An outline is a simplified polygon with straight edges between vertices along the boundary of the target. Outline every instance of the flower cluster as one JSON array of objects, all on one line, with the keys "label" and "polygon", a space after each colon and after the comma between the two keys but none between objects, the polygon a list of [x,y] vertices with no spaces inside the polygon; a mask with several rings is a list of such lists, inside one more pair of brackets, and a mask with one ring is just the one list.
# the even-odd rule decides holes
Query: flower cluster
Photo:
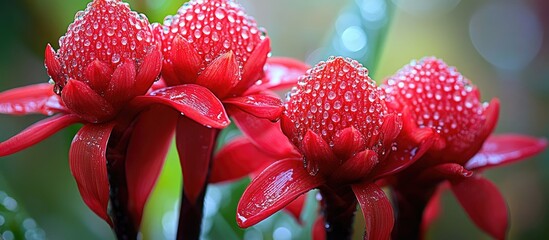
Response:
[{"label": "flower cluster", "polygon": [[[174,135],[183,175],[183,185],[177,238],[199,239],[205,193],[208,184],[233,180],[249,175],[255,177],[243,194],[238,205],[236,223],[248,228],[283,208],[299,220],[306,191],[319,188],[321,210],[313,231],[314,238],[344,239],[351,237],[354,214],[358,203],[365,219],[365,239],[419,238],[436,215],[441,186],[449,186],[471,219],[482,229],[495,238],[504,239],[509,222],[505,201],[495,186],[480,175],[480,170],[517,161],[541,152],[547,145],[547,140],[519,135],[490,135],[496,126],[499,108],[498,99],[483,104],[478,89],[454,68],[446,65],[442,60],[430,57],[409,64],[378,86],[359,62],[350,58],[332,57],[311,68],[297,60],[270,56],[270,37],[241,6],[231,0],[194,0],[184,4],[174,16],[167,16],[162,24],[150,24],[145,15],[134,12],[120,0],[93,0],[85,10],[77,13],[65,36],[60,38],[58,51],[48,44],[45,53],[45,63],[51,84],[38,84],[0,92],[0,113],[17,115],[38,113],[50,116],[0,144],[0,156],[10,155],[34,145],[67,126],[77,123],[84,124],[72,141],[69,153],[69,165],[83,200],[91,210],[108,223],[120,239],[137,239],[145,204],[158,177]],[[213,154],[220,131],[230,124],[232,120],[243,134]],[[273,91],[293,87],[284,103]],[[392,202],[382,187],[392,188]]]}]

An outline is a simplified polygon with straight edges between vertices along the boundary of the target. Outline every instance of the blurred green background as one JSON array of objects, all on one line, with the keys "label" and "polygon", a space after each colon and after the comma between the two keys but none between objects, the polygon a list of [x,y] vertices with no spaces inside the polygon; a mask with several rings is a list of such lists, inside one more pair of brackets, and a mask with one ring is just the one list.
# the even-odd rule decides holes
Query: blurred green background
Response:
[{"label": "blurred green background", "polygon": [[[272,53],[276,56],[289,56],[314,64],[330,55],[341,55],[355,58],[371,70],[371,76],[379,82],[411,61],[428,55],[442,58],[479,86],[485,101],[497,96],[501,101],[501,113],[496,133],[512,132],[549,137],[549,5],[549,0],[496,0],[474,1],[446,0],[349,0],[345,1],[319,0],[294,1],[288,0],[241,0],[240,2],[261,26],[265,27],[272,40]],[[29,215],[50,239],[113,239],[110,229],[83,204],[68,167],[67,153],[72,137],[80,126],[75,126],[60,132],[39,144],[22,152],[0,159],[0,188],[6,195],[0,194],[0,237],[9,239],[10,235],[2,235],[11,228],[15,232],[26,229],[24,223]],[[78,10],[84,9],[88,1],[82,0],[22,0],[0,2],[0,91],[48,80],[43,64],[43,53],[47,42],[58,48],[57,39],[63,35]],[[549,239],[549,150],[542,154],[527,161],[487,172],[487,176],[499,186],[508,203],[511,216],[510,239]],[[224,184],[211,187],[207,193],[204,226],[204,239],[307,239],[315,215],[314,192],[309,194],[309,200],[300,225],[283,212],[245,231],[238,228],[234,221],[235,204],[249,180],[245,179],[233,184]],[[143,239],[173,239],[176,230],[177,208],[181,177],[176,155],[172,150],[165,166],[165,170],[147,207],[143,230]],[[486,235],[476,229],[451,195],[447,192],[444,196],[444,213],[429,233],[430,239],[489,239]],[[133,10],[145,13],[151,22],[162,22],[165,15],[175,13],[182,1],[160,0],[130,0]],[[0,140],[6,139],[43,117],[39,116],[16,117],[1,115],[0,120]],[[5,224],[7,217],[21,224],[20,228]],[[222,140],[235,134],[235,130],[231,129],[222,135]],[[360,218],[355,227],[362,228]],[[38,240],[43,234],[34,234]],[[8,206],[4,201],[9,194]],[[12,200],[18,201],[14,209]]]}]

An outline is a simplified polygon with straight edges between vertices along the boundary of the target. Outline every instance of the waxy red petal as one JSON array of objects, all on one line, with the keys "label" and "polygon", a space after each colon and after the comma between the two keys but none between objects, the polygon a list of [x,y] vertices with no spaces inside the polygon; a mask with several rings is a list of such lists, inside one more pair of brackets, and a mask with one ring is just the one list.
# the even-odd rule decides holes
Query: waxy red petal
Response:
[{"label": "waxy red petal", "polygon": [[317,176],[311,176],[303,167],[303,163],[301,159],[286,159],[275,162],[267,168],[251,182],[243,194],[239,202],[237,209],[237,224],[244,228],[249,227],[263,220],[281,209],[301,195],[319,186],[324,183],[323,179]]},{"label": "waxy red petal", "polygon": [[508,228],[508,217],[507,206],[503,197],[495,185],[486,179],[479,177],[471,177],[452,184],[451,187],[452,191],[469,216],[475,223],[476,225],[496,239],[504,239]]},{"label": "waxy red petal", "polygon": [[264,118],[273,121],[275,121],[279,119],[284,109],[281,100],[277,97],[264,94],[256,94],[254,95],[250,95],[239,97],[231,98],[223,100],[223,103],[230,104],[242,110],[259,118]]},{"label": "waxy red petal", "polygon": [[36,84],[18,88],[8,90],[0,93],[0,113],[6,114],[19,115],[38,113],[46,115],[50,115],[59,112],[66,112],[67,110],[60,100],[59,96],[54,93],[52,84],[44,83],[42,84]]},{"label": "waxy red petal", "polygon": [[351,126],[342,130],[338,133],[334,139],[334,143],[333,150],[335,154],[342,159],[346,159],[362,149],[365,143],[364,137],[362,135],[357,129]]},{"label": "waxy red petal", "polygon": [[56,54],[54,50],[50,44],[48,44],[45,50],[45,64],[47,71],[48,74],[56,84],[59,84],[62,88],[65,84],[63,79],[61,78],[60,74],[62,73],[61,70],[61,65],[57,58],[56,59]]},{"label": "waxy red petal", "polygon": [[300,61],[294,59],[282,57],[272,57],[268,58],[264,68],[265,76],[261,80],[258,85],[254,85],[246,92],[249,93],[258,92],[267,89],[275,90],[288,89],[296,85],[299,77],[303,76],[310,67],[306,64]]},{"label": "waxy red petal", "polygon": [[160,73],[162,68],[162,54],[160,50],[154,49],[144,57],[143,61],[139,67],[136,77],[133,95],[135,96],[145,94],[154,82],[154,81],[158,79]]},{"label": "waxy red petal", "polygon": [[458,164],[454,163],[443,163],[445,164],[440,164],[429,168],[423,171],[417,178],[417,182],[424,183],[434,183],[445,180],[449,180],[451,182],[460,181],[473,175],[473,172],[466,169],[462,166]]},{"label": "waxy red petal", "polygon": [[259,149],[247,138],[243,137],[239,137],[225,144],[217,153],[214,158],[210,179],[210,183],[216,183],[226,181],[236,180],[249,175],[259,170],[261,167],[280,159],[275,156],[270,155]]},{"label": "waxy red petal", "polygon": [[389,200],[382,189],[374,183],[368,182],[357,184],[352,185],[352,188],[360,205],[366,223],[364,239],[367,240],[383,240],[390,239],[391,233],[394,223],[393,209]]},{"label": "waxy red petal", "polygon": [[471,159],[466,164],[466,168],[472,170],[476,170],[513,163],[535,155],[543,151],[547,147],[548,143],[546,139],[542,138],[536,138],[528,136],[512,134],[507,134],[503,135],[496,135],[492,136],[487,139],[479,152]]},{"label": "waxy red petal", "polygon": [[135,82],[135,78],[136,74],[135,65],[131,60],[128,59],[124,61],[124,63],[120,64],[114,72],[112,78],[108,87],[105,93],[105,98],[116,107],[125,103],[133,97],[133,89]]},{"label": "waxy red petal", "polygon": [[486,118],[483,127],[481,131],[477,137],[477,142],[471,147],[466,152],[462,153],[463,159],[457,163],[464,165],[475,155],[479,152],[483,144],[493,131],[497,123],[499,115],[499,99],[495,98],[490,101],[488,106],[485,110],[484,114]]},{"label": "waxy red petal", "polygon": [[219,56],[210,63],[200,74],[196,82],[198,84],[207,88],[219,97],[217,98],[223,99],[232,89],[236,84],[240,77],[240,70],[234,54],[232,51],[230,51]]},{"label": "waxy red petal", "polygon": [[415,162],[427,152],[433,146],[434,142],[440,139],[431,128],[419,128],[414,119],[410,117],[410,113],[408,108],[404,108],[402,115],[403,127],[395,141],[396,150],[390,149],[389,155],[377,165],[372,174],[375,179],[395,173],[409,166]]},{"label": "waxy red petal", "polygon": [[108,124],[88,124],[83,126],[74,138],[69,153],[69,163],[72,174],[76,181],[83,200],[89,208],[108,223],[113,225],[107,213],[107,208],[109,200],[109,185],[107,171],[106,150],[108,141],[114,124],[110,123]]},{"label": "waxy red petal", "polygon": [[106,120],[112,117],[115,111],[112,105],[90,88],[89,86],[82,82],[75,80],[69,80],[63,89],[61,95],[64,102],[70,110],[76,113],[81,117],[90,122],[95,123]]},{"label": "waxy red petal", "polygon": [[[168,61],[171,60],[174,72],[179,84],[190,83],[196,83],[196,80],[201,67],[202,61],[200,55],[196,51],[192,45],[180,35],[176,35],[172,43],[172,49]],[[170,82],[174,82],[174,81],[170,79]]]},{"label": "waxy red petal", "polygon": [[191,202],[191,203],[195,203],[197,199],[204,190],[207,183],[207,177],[210,169],[210,165],[213,157],[213,151],[215,147],[216,140],[219,130],[217,129],[209,128],[186,117],[180,116],[177,123],[176,134],[176,143],[182,168],[183,178],[183,187],[184,193]]},{"label": "waxy red petal", "polygon": [[249,57],[244,66],[242,70],[242,79],[238,82],[234,88],[233,93],[240,94],[246,91],[247,89],[264,75],[264,66],[267,60],[268,55],[271,50],[269,37],[265,37],[256,47]]},{"label": "waxy red petal", "polygon": [[128,208],[132,216],[133,221],[137,224],[136,229],[139,229],[139,225],[146,202],[154,186],[162,168],[167,153],[171,143],[178,114],[170,108],[162,106],[154,106],[140,114],[136,123],[128,145],[125,166],[128,191]]},{"label": "waxy red petal", "polygon": [[5,141],[0,143],[0,156],[6,156],[18,152],[31,146],[43,140],[64,128],[72,124],[82,121],[79,117],[73,114],[67,115],[59,115],[48,118],[38,122],[30,126],[18,134]]},{"label": "waxy red petal", "polygon": [[306,168],[311,172],[315,172],[319,170],[322,172],[331,173],[340,163],[338,159],[334,155],[330,146],[326,143],[322,137],[316,134],[316,133],[309,129],[303,138],[301,149],[306,163]]},{"label": "waxy red petal", "polygon": [[96,59],[87,66],[85,73],[86,77],[89,82],[88,83],[89,86],[98,93],[104,93],[108,87],[112,77],[113,71],[109,65],[100,61],[99,59]]},{"label": "waxy red petal", "polygon": [[298,155],[294,147],[282,132],[279,123],[274,123],[266,119],[259,119],[252,115],[233,107],[234,108],[230,108],[230,113],[235,123],[238,127],[250,140],[253,143],[261,149],[272,155],[285,157]]},{"label": "waxy red petal", "polygon": [[330,177],[330,181],[341,182],[352,181],[356,181],[360,179],[367,178],[370,171],[379,163],[377,152],[370,150],[365,150],[360,152],[348,159],[344,161],[342,165],[329,171],[333,171],[333,173]]},{"label": "waxy red petal", "polygon": [[187,84],[160,89],[152,92],[146,96],[138,96],[132,100],[133,105],[139,108],[147,106],[151,104],[163,104],[171,107],[197,122],[203,125],[215,128],[224,128],[230,124],[230,121],[225,111],[224,107],[217,97],[207,89],[201,86],[192,84]]}]

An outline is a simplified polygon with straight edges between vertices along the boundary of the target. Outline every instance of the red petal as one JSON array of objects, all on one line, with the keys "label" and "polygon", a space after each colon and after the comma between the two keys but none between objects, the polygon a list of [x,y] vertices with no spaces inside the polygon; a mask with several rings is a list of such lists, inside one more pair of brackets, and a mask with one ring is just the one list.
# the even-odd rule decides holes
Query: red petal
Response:
[{"label": "red petal", "polygon": [[132,60],[126,59],[123,64],[120,64],[114,72],[108,88],[105,94],[105,99],[109,100],[114,106],[118,106],[125,103],[133,97],[136,72],[135,69],[135,65]]},{"label": "red petal", "polygon": [[57,132],[62,129],[70,125],[81,121],[81,119],[73,114],[68,115],[59,115],[48,118],[38,122],[30,126],[18,134],[5,141],[0,143],[0,156],[6,156],[18,152],[27,148],[41,141]]},{"label": "red petal", "polygon": [[489,137],[484,143],[481,150],[471,159],[466,164],[466,169],[475,170],[497,166],[513,163],[540,153],[547,147],[548,143],[546,139],[542,138],[536,138],[528,136],[511,134],[504,135],[497,135]]},{"label": "red petal", "polygon": [[[396,143],[396,150],[390,149],[389,155],[377,165],[372,174],[376,179],[387,175],[395,173],[409,166],[415,162],[427,152],[438,139],[431,128],[419,128],[416,123],[415,119],[411,117],[408,108],[403,109],[402,122],[403,122],[402,129],[394,142]],[[385,144],[389,146],[389,142]]]},{"label": "red petal", "polygon": [[114,124],[87,124],[81,129],[74,138],[70,148],[69,157],[70,169],[77,183],[82,198],[89,208],[108,223],[112,225],[111,221],[107,213],[107,209],[109,200],[109,185],[107,173],[106,148]]},{"label": "red petal", "polygon": [[298,197],[304,193],[321,185],[324,181],[322,178],[309,175],[307,171],[303,168],[303,162],[299,159],[286,159],[277,161],[267,168],[258,176],[252,181],[243,194],[239,202],[237,209],[237,224],[244,228],[249,227],[268,217],[281,209]]},{"label": "red petal", "polygon": [[54,50],[51,46],[52,45],[48,44],[45,50],[45,67],[46,65],[48,75],[54,80],[54,82],[62,87],[65,85],[64,78],[63,80],[60,76],[61,72],[61,66],[59,62],[56,57],[56,54]]},{"label": "red petal", "polygon": [[176,143],[181,163],[183,175],[184,193],[191,202],[191,203],[195,203],[197,198],[204,191],[210,167],[216,140],[219,130],[205,127],[189,118],[182,116],[180,116],[177,124]]},{"label": "red petal", "polygon": [[330,177],[330,181],[340,182],[357,181],[357,180],[366,178],[370,172],[376,165],[379,162],[377,153],[371,150],[365,150],[358,153],[349,159],[346,160],[341,166],[330,169],[333,173]]},{"label": "red petal", "polygon": [[297,198],[293,201],[288,204],[284,209],[287,213],[288,213],[301,225],[304,223],[301,219],[301,214],[303,210],[305,203],[307,195],[306,194],[302,194]]},{"label": "red petal", "polygon": [[98,93],[104,93],[108,87],[112,77],[113,71],[109,64],[104,63],[97,59],[96,59],[87,66],[85,73],[86,77],[89,82],[89,86]]},{"label": "red petal", "polygon": [[136,228],[139,229],[139,225],[145,204],[162,168],[165,158],[171,142],[178,114],[169,108],[161,106],[156,106],[142,112],[134,126],[127,150],[125,165],[128,190],[128,208],[132,216],[133,221],[137,224]]},{"label": "red petal", "polygon": [[312,239],[315,240],[325,240],[326,238],[325,221],[323,217],[319,216],[320,217],[317,217],[313,225],[312,234]]},{"label": "red petal", "polygon": [[[173,68],[175,75],[178,79],[178,84],[191,83],[195,83],[202,64],[200,55],[196,51],[191,44],[184,39],[181,35],[176,35],[172,43],[172,49],[170,53],[170,57],[167,61],[171,60]],[[176,81],[170,80],[171,83]]]},{"label": "red petal", "polygon": [[39,113],[49,115],[59,112],[65,112],[67,110],[62,104],[58,95],[54,93],[52,84],[44,83],[42,84],[36,84],[18,88],[8,90],[0,93],[0,113],[6,114],[19,115],[35,113]]},{"label": "red petal", "polygon": [[249,57],[244,66],[242,72],[242,79],[238,82],[234,88],[233,93],[240,94],[244,92],[252,85],[264,75],[264,66],[267,60],[268,55],[271,50],[269,37],[265,37],[256,47]]},{"label": "red petal", "polygon": [[133,95],[136,96],[140,95],[145,94],[154,82],[154,81],[158,79],[162,66],[162,54],[160,50],[154,49],[144,57],[143,61],[139,67],[136,77]]},{"label": "red petal", "polygon": [[499,101],[496,97],[490,101],[488,106],[485,110],[484,114],[486,117],[482,130],[477,137],[477,141],[465,152],[461,154],[463,157],[459,163],[464,165],[473,157],[479,152],[482,146],[485,141],[493,131],[496,125],[499,115]]},{"label": "red petal", "polygon": [[329,145],[325,142],[323,138],[315,133],[309,129],[304,136],[301,149],[306,163],[306,167],[310,173],[315,173],[319,170],[325,173],[331,173],[340,163],[338,159],[334,155]]},{"label": "red petal", "polygon": [[215,128],[224,128],[230,124],[229,119],[222,104],[216,96],[207,89],[201,86],[192,84],[186,84],[160,89],[152,92],[147,96],[138,96],[132,100],[132,103],[139,108],[147,106],[151,104],[163,104],[172,107],[186,116],[198,122],[203,125]]},{"label": "red petal", "polygon": [[260,81],[261,85],[253,85],[248,92],[249,93],[261,91],[267,89],[275,90],[286,89],[290,88],[296,85],[299,77],[303,76],[310,67],[306,64],[302,62],[290,58],[278,57],[272,57],[267,59],[267,62],[264,68],[265,70],[265,74],[264,78]]},{"label": "red petal", "polygon": [[279,123],[274,123],[266,119],[259,119],[252,115],[235,108],[230,108],[230,112],[236,125],[250,140],[254,144],[269,154],[281,157],[289,157],[299,155],[296,152],[294,147],[282,132]]},{"label": "red petal", "polygon": [[417,177],[417,181],[423,183],[437,183],[444,180],[449,180],[450,182],[459,181],[472,176],[473,172],[466,169],[462,166],[458,164],[454,163],[443,163],[445,164],[440,164],[429,168],[425,170]]},{"label": "red petal", "polygon": [[239,108],[240,109],[259,118],[264,118],[273,121],[275,121],[279,119],[284,109],[282,105],[282,101],[277,97],[264,94],[256,94],[254,95],[250,95],[239,97],[231,98],[223,100],[223,103],[227,103]]},{"label": "red petal", "polygon": [[260,169],[260,167],[278,160],[277,156],[272,156],[257,148],[248,138],[243,137],[239,137],[225,144],[215,155],[210,178],[210,183],[216,183],[226,181],[236,180],[248,175]]},{"label": "red petal", "polygon": [[478,177],[473,177],[464,179],[456,183],[452,184],[452,190],[454,194],[471,219],[475,222],[475,224],[496,239],[504,239],[508,228],[508,218],[507,207],[504,199],[494,184],[484,178]]},{"label": "red petal", "polygon": [[239,66],[236,60],[234,53],[230,51],[219,56],[210,63],[200,74],[198,78],[196,83],[207,88],[215,94],[222,100],[232,89],[236,84],[239,79],[240,71]]},{"label": "red petal", "polygon": [[355,128],[351,126],[342,130],[337,134],[335,136],[333,149],[334,153],[342,159],[347,159],[362,149],[365,143],[365,141],[361,133]]},{"label": "red petal", "polygon": [[391,233],[394,223],[393,209],[389,200],[382,189],[374,183],[367,182],[365,183],[351,185],[354,192],[361,207],[366,225],[366,231],[364,239],[373,240],[383,240],[390,239]]},{"label": "red petal", "polygon": [[69,80],[63,89],[61,95],[64,102],[70,110],[76,113],[81,117],[90,122],[94,123],[105,120],[113,116],[115,111],[111,104],[102,97],[92,90],[89,86],[82,82],[75,80]]},{"label": "red petal", "polygon": [[421,240],[425,237],[429,228],[432,224],[439,216],[441,212],[441,198],[443,190],[447,188],[447,184],[440,184],[435,191],[429,200],[424,210],[423,215],[421,227]]}]

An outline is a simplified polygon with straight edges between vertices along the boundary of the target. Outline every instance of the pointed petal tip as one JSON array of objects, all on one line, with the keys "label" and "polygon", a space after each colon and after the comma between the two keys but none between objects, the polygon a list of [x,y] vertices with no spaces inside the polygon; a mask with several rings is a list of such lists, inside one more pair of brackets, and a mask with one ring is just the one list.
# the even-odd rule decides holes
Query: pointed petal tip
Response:
[{"label": "pointed petal tip", "polygon": [[174,71],[177,78],[177,80],[169,80],[172,82],[179,82],[180,84],[187,83],[195,83],[198,76],[199,71],[202,66],[202,60],[196,49],[181,35],[179,33],[173,40],[172,45],[172,49],[168,56],[168,60],[172,62]]},{"label": "pointed petal tip", "polygon": [[236,97],[228,99],[223,100],[223,103],[228,103],[242,110],[259,118],[267,119],[273,121],[277,121],[280,117],[284,109],[282,102],[278,97],[268,95],[264,94],[254,94],[240,97]]},{"label": "pointed petal tip", "polygon": [[298,197],[312,189],[317,187],[324,183],[324,179],[319,177],[311,176],[303,167],[303,162],[299,159],[286,159],[277,161],[268,167],[255,178],[246,189],[241,197],[237,207],[237,222],[240,227],[248,227],[258,223],[281,209]]},{"label": "pointed petal tip", "polygon": [[154,82],[154,81],[158,79],[161,72],[162,66],[162,55],[161,50],[157,48],[155,48],[149,53],[145,56],[142,63],[137,72],[135,83],[134,92],[134,96],[145,94]]},{"label": "pointed petal tip", "polygon": [[241,75],[239,66],[236,59],[235,55],[232,50],[223,54],[222,54],[212,61],[200,74],[197,79],[196,83],[207,88],[215,94],[218,98],[223,99],[228,93],[232,92],[233,88],[239,80]]},{"label": "pointed petal tip", "polygon": [[60,76],[61,71],[61,65],[56,57],[56,55],[55,51],[49,43],[48,43],[45,50],[45,59],[44,63],[47,69],[48,74],[55,82],[61,86],[64,86],[64,81],[63,83],[59,76]]}]

